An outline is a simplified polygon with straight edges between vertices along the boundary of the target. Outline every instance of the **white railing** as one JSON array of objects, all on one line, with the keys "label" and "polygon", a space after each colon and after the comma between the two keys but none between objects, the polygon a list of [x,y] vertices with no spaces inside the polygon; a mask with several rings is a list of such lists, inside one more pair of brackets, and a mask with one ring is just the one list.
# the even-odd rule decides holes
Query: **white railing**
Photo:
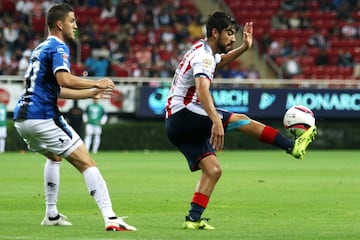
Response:
[{"label": "white railing", "polygon": [[[356,80],[348,79],[350,80],[340,79],[272,79],[231,79],[233,78],[226,79],[216,78],[213,83],[214,87],[225,86],[232,86],[235,88],[247,87],[254,88],[283,88],[287,87],[294,88],[315,88],[319,89],[324,88],[324,89],[329,88],[357,89],[360,89],[360,80]],[[129,77],[109,77],[117,84],[126,84],[140,86],[169,86],[171,82],[172,78],[147,78],[143,77],[139,78]],[[4,84],[22,84],[23,80],[22,76],[14,75],[2,75],[0,78],[0,87]],[[99,78],[89,77],[91,79],[97,79]]]}]

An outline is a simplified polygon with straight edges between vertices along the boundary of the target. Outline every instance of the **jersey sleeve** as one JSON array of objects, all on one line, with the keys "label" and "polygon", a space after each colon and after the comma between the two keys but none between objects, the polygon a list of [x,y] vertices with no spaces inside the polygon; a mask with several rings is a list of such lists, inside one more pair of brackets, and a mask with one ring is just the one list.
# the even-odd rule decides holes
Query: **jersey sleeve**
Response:
[{"label": "jersey sleeve", "polygon": [[70,72],[70,54],[69,49],[65,44],[61,44],[56,47],[54,52],[53,52],[52,56],[53,66],[52,64],[53,69],[52,70],[54,74],[54,76],[56,72],[60,70],[64,70],[68,72]]},{"label": "jersey sleeve", "polygon": [[196,55],[195,56],[191,61],[191,65],[193,69],[193,74],[194,78],[196,75],[201,75],[205,76],[211,80],[213,79],[213,74],[215,69],[216,63],[214,57],[210,54],[204,53],[200,53]]},{"label": "jersey sleeve", "polygon": [[215,55],[215,60],[216,64],[220,63],[221,61],[221,54],[217,53]]}]

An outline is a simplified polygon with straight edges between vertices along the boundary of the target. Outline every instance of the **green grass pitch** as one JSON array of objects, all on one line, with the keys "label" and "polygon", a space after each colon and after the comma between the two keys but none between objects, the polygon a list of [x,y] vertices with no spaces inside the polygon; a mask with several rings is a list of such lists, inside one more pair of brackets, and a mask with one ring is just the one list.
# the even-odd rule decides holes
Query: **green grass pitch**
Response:
[{"label": "green grass pitch", "polygon": [[188,209],[199,173],[191,173],[183,156],[176,152],[103,152],[93,155],[108,185],[114,208],[118,215],[128,215],[127,222],[137,227],[138,232],[105,232],[101,215],[94,201],[88,194],[82,177],[69,163],[64,161],[61,168],[61,182],[58,206],[61,212],[68,216],[74,226],[68,227],[43,227],[39,225],[44,213],[43,173],[44,157],[34,153],[7,153],[0,155],[0,240],[23,239],[27,240],[38,239],[73,240],[124,239],[129,240],[142,239],[165,240],[169,239],[190,240],[196,239],[289,240],[332,239],[337,240],[360,239],[360,151],[321,151],[309,150],[304,160],[297,160],[279,150],[258,150],[256,151],[225,151],[217,153],[224,173],[212,196],[203,217],[211,217],[210,223],[217,228],[213,231],[199,231],[183,230],[181,226]]}]

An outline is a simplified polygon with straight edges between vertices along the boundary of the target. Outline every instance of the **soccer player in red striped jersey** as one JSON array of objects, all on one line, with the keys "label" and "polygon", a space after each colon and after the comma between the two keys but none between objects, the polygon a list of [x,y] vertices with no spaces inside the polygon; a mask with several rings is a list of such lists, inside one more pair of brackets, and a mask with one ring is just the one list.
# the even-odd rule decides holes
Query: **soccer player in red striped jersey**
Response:
[{"label": "soccer player in red striped jersey", "polygon": [[246,115],[231,112],[216,108],[210,93],[210,88],[213,81],[215,70],[230,63],[252,46],[253,22],[246,22],[243,29],[243,43],[238,47],[233,49],[233,45],[236,41],[236,34],[239,28],[233,18],[224,12],[218,11],[209,16],[206,26],[206,38],[194,43],[181,60],[175,72],[166,105],[166,118],[165,122],[167,135],[169,139],[181,152],[186,158],[191,171],[201,170],[202,173],[196,187],[188,214],[183,225],[184,229],[202,229],[209,230],[216,229],[201,217],[208,204],[211,195],[222,173],[220,165],[215,152],[223,149],[225,132],[231,130],[244,132],[262,142],[276,146],[297,158],[303,158],[307,147],[314,140],[316,133],[316,127],[311,127],[295,140],[286,138],[278,130],[250,118]]}]

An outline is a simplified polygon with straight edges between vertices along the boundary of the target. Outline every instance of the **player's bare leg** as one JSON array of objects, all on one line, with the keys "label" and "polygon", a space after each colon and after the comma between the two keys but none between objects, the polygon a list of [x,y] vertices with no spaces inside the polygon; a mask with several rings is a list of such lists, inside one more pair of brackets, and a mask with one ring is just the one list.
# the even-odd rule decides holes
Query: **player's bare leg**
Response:
[{"label": "player's bare leg", "polygon": [[287,138],[279,132],[279,130],[275,129],[260,122],[254,120],[243,114],[233,114],[230,118],[228,130],[235,130],[240,131],[248,135],[256,138],[265,143],[274,145],[279,147],[283,149],[294,157],[300,159],[304,158],[305,153],[308,146],[314,139],[316,135],[316,127],[314,126],[310,128],[301,135],[295,141]]},{"label": "player's bare leg", "polygon": [[198,229],[211,230],[215,228],[208,224],[205,219],[201,218],[202,214],[206,208],[210,197],[217,183],[221,176],[222,172],[218,161],[215,155],[209,155],[201,160],[199,164],[202,173],[196,187],[194,195],[192,200],[191,205],[188,216],[187,215],[183,227],[186,229]]},{"label": "player's bare leg", "polygon": [[243,114],[233,114],[230,119],[228,127],[228,130],[233,130],[240,131],[246,134],[255,138],[264,143],[273,145],[285,150],[288,154],[289,153],[293,155],[292,153],[294,146],[294,139],[289,139],[282,134],[276,129],[255,120],[251,119],[247,116]]}]

